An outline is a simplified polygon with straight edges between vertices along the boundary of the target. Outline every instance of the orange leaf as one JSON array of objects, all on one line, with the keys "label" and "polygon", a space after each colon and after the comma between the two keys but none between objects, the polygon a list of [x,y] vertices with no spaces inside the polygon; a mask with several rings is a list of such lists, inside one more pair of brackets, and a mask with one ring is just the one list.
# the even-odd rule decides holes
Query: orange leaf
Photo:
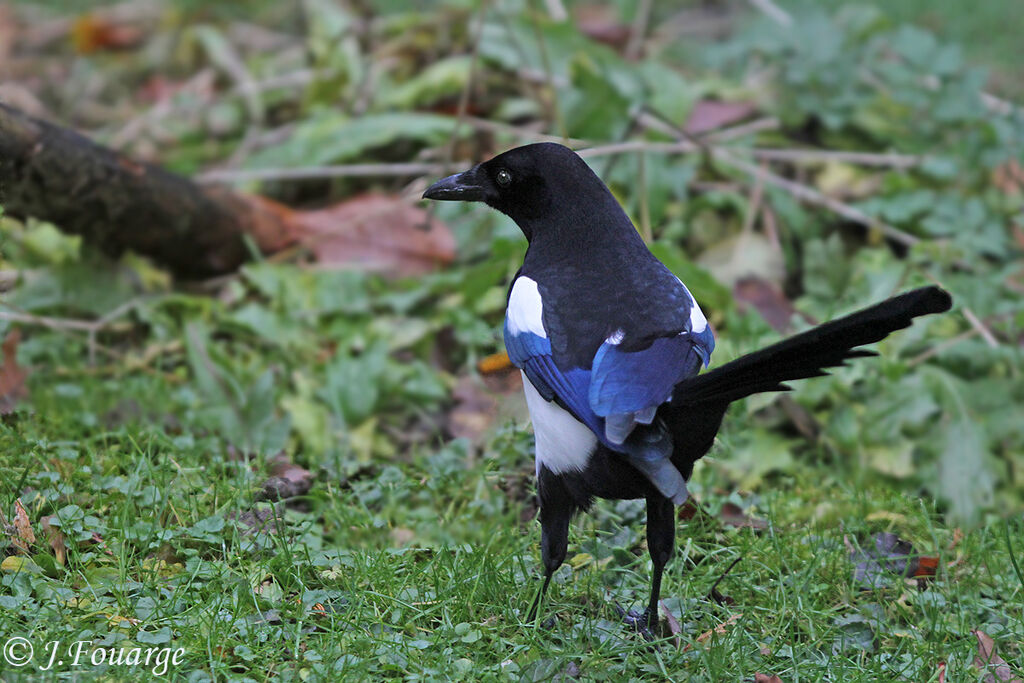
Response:
[{"label": "orange leaf", "polygon": [[477,369],[480,374],[493,374],[509,370],[514,367],[511,362],[509,357],[505,351],[487,356],[477,362]]},{"label": "orange leaf", "polygon": [[12,412],[17,401],[27,397],[28,393],[25,383],[29,373],[17,365],[16,356],[17,348],[21,338],[19,330],[15,329],[10,332],[0,347],[2,350],[3,358],[0,364],[0,414],[7,414]]},{"label": "orange leaf", "polygon": [[120,50],[133,48],[139,45],[144,39],[144,33],[139,27],[128,24],[116,22],[109,18],[92,14],[86,14],[77,18],[71,28],[70,38],[76,52],[86,54],[102,50]]},{"label": "orange leaf", "polygon": [[35,543],[36,538],[32,528],[29,516],[23,505],[19,499],[15,499],[15,509],[14,528],[16,536],[12,537],[12,543],[22,551],[28,552],[29,546]]},{"label": "orange leaf", "polygon": [[311,249],[318,263],[328,265],[350,265],[403,276],[422,274],[454,260],[456,247],[454,238],[447,226],[432,217],[423,209],[391,196],[372,194],[354,198],[322,210],[297,212],[292,217],[297,233],[302,236],[302,242]]}]

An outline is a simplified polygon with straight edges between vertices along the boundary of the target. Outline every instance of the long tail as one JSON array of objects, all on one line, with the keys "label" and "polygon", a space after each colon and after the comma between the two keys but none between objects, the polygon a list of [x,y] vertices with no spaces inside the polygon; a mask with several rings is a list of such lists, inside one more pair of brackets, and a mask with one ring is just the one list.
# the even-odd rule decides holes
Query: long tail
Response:
[{"label": "long tail", "polygon": [[947,311],[951,308],[952,299],[946,291],[933,286],[913,290],[822,325],[740,358],[708,372],[683,381],[675,387],[671,404],[674,409],[692,406],[721,406],[723,410],[729,403],[756,393],[789,390],[785,382],[827,374],[825,368],[840,366],[849,358],[876,355],[872,352],[855,348],[879,341],[894,331],[911,326],[914,317]]}]

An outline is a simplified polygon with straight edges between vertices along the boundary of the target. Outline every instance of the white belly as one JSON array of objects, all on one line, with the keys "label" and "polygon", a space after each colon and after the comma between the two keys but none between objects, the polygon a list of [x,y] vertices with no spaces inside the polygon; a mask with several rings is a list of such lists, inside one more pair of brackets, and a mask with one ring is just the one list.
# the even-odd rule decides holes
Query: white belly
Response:
[{"label": "white belly", "polygon": [[538,475],[542,464],[555,474],[584,470],[597,444],[597,439],[593,432],[571,414],[553,402],[545,401],[523,372],[523,384],[528,408],[534,428],[536,447],[536,469]]}]

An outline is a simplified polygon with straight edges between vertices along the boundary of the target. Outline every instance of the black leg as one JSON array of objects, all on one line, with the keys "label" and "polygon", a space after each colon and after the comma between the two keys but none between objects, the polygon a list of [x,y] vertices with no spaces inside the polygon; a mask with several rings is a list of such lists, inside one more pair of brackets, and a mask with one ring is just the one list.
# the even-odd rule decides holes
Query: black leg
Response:
[{"label": "black leg", "polygon": [[563,485],[547,470],[542,468],[538,482],[540,504],[539,515],[542,528],[541,549],[545,576],[543,584],[532,605],[528,617],[528,621],[534,621],[540,603],[547,591],[553,574],[565,560],[568,544],[568,529],[575,507]]},{"label": "black leg", "polygon": [[647,498],[647,542],[653,566],[651,592],[649,602],[643,616],[648,628],[653,629],[658,621],[658,604],[660,597],[663,570],[673,554],[675,542],[675,507],[670,500],[661,496]]}]

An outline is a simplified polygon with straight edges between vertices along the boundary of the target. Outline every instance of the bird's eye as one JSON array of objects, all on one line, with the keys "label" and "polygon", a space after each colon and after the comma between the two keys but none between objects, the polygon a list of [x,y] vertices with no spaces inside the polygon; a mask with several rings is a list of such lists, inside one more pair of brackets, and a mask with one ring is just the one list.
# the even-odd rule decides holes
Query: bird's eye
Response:
[{"label": "bird's eye", "polygon": [[500,186],[505,187],[509,185],[512,181],[512,175],[508,170],[504,169],[499,169],[496,175],[496,181]]}]

